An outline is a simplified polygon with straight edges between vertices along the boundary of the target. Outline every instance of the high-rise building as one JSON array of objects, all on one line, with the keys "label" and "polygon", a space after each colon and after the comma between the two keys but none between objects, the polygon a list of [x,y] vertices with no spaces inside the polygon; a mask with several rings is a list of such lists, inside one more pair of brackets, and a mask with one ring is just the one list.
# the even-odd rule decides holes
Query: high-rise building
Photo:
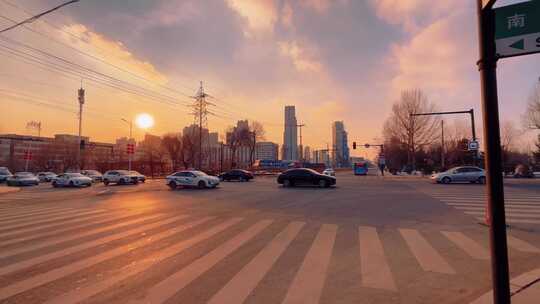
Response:
[{"label": "high-rise building", "polygon": [[304,149],[304,153],[302,159],[306,162],[310,162],[312,161],[311,148],[309,146],[305,146]]},{"label": "high-rise building", "polygon": [[285,106],[284,125],[285,126],[284,133],[284,137],[282,151],[282,158],[285,160],[298,160],[298,154],[297,131],[297,121],[295,113],[295,106]]},{"label": "high-rise building", "polygon": [[332,125],[333,159],[334,165],[337,167],[349,167],[349,158],[350,156],[348,144],[348,135],[345,129],[343,121],[335,121]]},{"label": "high-rise building", "polygon": [[279,154],[278,156],[278,151],[279,145],[275,143],[271,142],[257,142],[256,145],[255,156],[256,160],[278,160]]}]

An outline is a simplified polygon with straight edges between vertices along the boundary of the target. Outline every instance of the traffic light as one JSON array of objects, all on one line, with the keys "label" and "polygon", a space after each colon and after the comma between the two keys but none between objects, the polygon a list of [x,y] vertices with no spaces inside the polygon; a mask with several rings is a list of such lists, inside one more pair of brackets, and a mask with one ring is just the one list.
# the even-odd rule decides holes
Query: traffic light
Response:
[{"label": "traffic light", "polygon": [[353,149],[355,150],[357,146],[355,141],[354,143],[353,141]]},{"label": "traffic light", "polygon": [[134,144],[127,144],[127,154],[134,154]]},{"label": "traffic light", "polygon": [[85,140],[81,140],[80,143],[80,149],[83,150],[85,149],[86,144]]}]

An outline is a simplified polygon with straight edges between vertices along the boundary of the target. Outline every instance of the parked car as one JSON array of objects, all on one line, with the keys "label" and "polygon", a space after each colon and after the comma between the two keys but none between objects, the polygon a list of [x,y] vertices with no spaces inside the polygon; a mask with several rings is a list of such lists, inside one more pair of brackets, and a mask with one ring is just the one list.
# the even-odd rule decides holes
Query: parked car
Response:
[{"label": "parked car", "polygon": [[484,170],[478,167],[468,166],[462,167],[456,167],[441,173],[434,174],[431,176],[431,180],[436,183],[440,183],[447,184],[457,182],[465,182],[485,184],[486,180],[486,176]]},{"label": "parked car", "polygon": [[336,179],[335,177],[322,174],[319,173],[314,170],[305,168],[297,168],[293,169],[290,169],[280,174],[277,179],[277,183],[281,184],[285,187],[290,187],[302,185],[315,185],[321,187],[328,187],[332,186],[336,184]]},{"label": "parked car", "polygon": [[144,183],[146,179],[146,176],[142,174],[137,171],[132,171],[134,170],[130,171],[131,174],[137,176],[139,182],[140,182]]},{"label": "parked car", "polygon": [[103,175],[103,181],[104,185],[108,185],[111,183],[120,184],[118,185],[127,184],[138,184],[139,180],[137,176],[132,174],[130,171],[124,170],[111,170],[106,172]]},{"label": "parked car", "polygon": [[57,176],[52,182],[52,186],[56,188],[57,187],[78,187],[91,186],[93,181],[92,178],[91,178],[80,173],[65,173]]},{"label": "parked car", "polygon": [[521,165],[517,165],[513,174],[513,177],[516,178],[533,178],[535,177],[534,173],[530,167],[525,165],[519,164]]},{"label": "parked car", "polygon": [[55,178],[58,176],[53,172],[39,172],[38,171],[37,176],[40,182],[51,182]]},{"label": "parked car", "polygon": [[95,170],[82,170],[81,173],[82,174],[86,176],[91,178],[93,182],[102,182],[103,180],[103,176],[99,171]]},{"label": "parked car", "polygon": [[185,170],[183,171],[176,172],[166,177],[167,184],[171,189],[175,189],[183,187],[196,187],[200,189],[207,188],[214,188],[218,186],[220,182],[218,177],[208,175],[202,171],[192,170]]},{"label": "parked car", "polygon": [[254,178],[254,175],[250,172],[246,170],[236,169],[234,169],[227,172],[223,173],[222,173],[218,176],[220,180],[225,181],[229,181],[236,180],[242,182],[246,182]]},{"label": "parked car", "polygon": [[33,174],[29,172],[18,172],[13,175],[7,178],[7,185],[10,186],[27,186],[38,185],[39,183],[39,179]]},{"label": "parked car", "polygon": [[6,181],[8,177],[12,176],[12,174],[8,168],[6,167],[0,167],[0,182],[4,182]]},{"label": "parked car", "polygon": [[330,176],[335,176],[335,172],[334,169],[330,168],[325,169],[322,173],[322,174]]}]

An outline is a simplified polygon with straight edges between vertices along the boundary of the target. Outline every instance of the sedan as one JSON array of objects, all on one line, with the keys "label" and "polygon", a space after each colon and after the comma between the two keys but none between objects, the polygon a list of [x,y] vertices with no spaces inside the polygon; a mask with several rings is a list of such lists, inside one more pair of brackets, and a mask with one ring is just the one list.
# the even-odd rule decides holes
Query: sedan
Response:
[{"label": "sedan", "polygon": [[102,182],[103,178],[103,176],[99,171],[95,170],[84,170],[80,172],[82,173],[82,174],[92,179],[94,183],[95,182]]},{"label": "sedan", "polygon": [[55,178],[58,176],[53,172],[40,172],[36,174],[40,182],[51,182]]},{"label": "sedan", "polygon": [[119,185],[130,184],[138,184],[139,180],[139,178],[131,173],[130,171],[124,170],[111,170],[104,173],[103,178],[103,182],[105,186],[109,185],[111,183],[115,183]]},{"label": "sedan", "polygon": [[128,172],[130,172],[130,173],[138,178],[138,181],[144,183],[146,179],[146,176],[142,174],[137,171],[132,171],[134,170]]},{"label": "sedan", "polygon": [[168,186],[172,189],[176,189],[184,187],[195,187],[200,189],[209,188],[215,188],[219,185],[220,181],[218,177],[208,175],[202,171],[192,170],[187,170],[183,171],[176,172],[166,177],[166,181]]},{"label": "sedan", "polygon": [[88,187],[92,185],[93,180],[89,177],[79,173],[64,173],[66,174],[61,174],[56,177],[52,182],[53,187],[83,187],[87,186]]},{"label": "sedan", "polygon": [[39,179],[33,174],[29,172],[19,172],[14,174],[14,175],[7,178],[7,185],[10,186],[27,186],[38,185],[39,183]]},{"label": "sedan", "polygon": [[220,180],[225,181],[229,181],[236,180],[242,182],[246,182],[254,178],[253,174],[250,172],[246,170],[236,169],[234,169],[227,172],[223,173],[218,176]]},{"label": "sedan", "polygon": [[468,166],[463,167],[457,167],[441,173],[433,174],[431,177],[431,181],[435,183],[449,184],[450,183],[476,183],[485,184],[486,180],[486,176],[484,170],[478,167]]},{"label": "sedan", "polygon": [[319,186],[319,187],[323,188],[332,186],[336,184],[336,178],[332,176],[321,174],[311,169],[303,168],[297,168],[288,170],[280,174],[277,179],[278,184],[281,184],[285,187],[291,187],[301,185]]}]

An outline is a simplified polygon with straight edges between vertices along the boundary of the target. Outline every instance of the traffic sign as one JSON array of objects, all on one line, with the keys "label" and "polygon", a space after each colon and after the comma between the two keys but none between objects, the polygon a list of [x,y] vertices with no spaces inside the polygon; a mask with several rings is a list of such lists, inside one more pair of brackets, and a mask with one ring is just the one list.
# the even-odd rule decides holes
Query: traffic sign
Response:
[{"label": "traffic sign", "polygon": [[479,148],[479,144],[478,142],[473,140],[468,143],[468,150],[473,151],[477,151]]},{"label": "traffic sign", "polygon": [[530,1],[502,7],[494,9],[495,15],[495,31],[496,51],[498,56],[502,58],[530,54],[540,52],[540,0]]}]

